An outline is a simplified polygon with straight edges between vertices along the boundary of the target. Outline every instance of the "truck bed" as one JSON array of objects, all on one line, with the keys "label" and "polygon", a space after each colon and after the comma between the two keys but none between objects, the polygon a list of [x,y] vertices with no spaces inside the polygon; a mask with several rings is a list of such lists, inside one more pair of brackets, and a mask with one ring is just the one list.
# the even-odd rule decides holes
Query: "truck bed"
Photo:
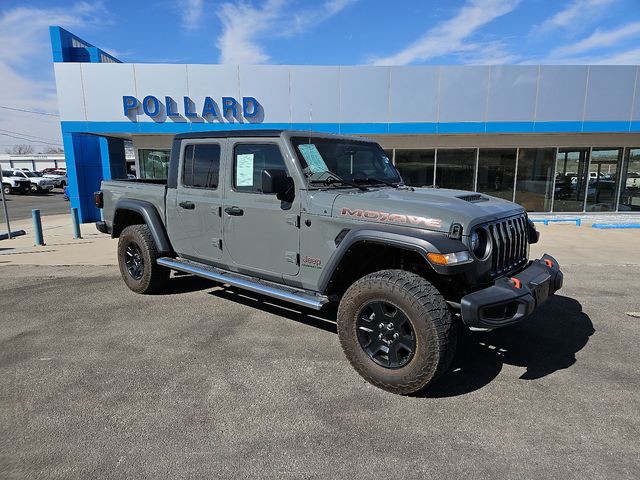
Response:
[{"label": "truck bed", "polygon": [[119,199],[123,197],[145,201],[154,205],[164,220],[165,216],[165,208],[166,180],[150,179],[123,179],[121,180],[106,180],[102,182],[101,189],[103,193],[104,208],[103,209],[104,219],[108,224],[112,224],[115,207]]}]

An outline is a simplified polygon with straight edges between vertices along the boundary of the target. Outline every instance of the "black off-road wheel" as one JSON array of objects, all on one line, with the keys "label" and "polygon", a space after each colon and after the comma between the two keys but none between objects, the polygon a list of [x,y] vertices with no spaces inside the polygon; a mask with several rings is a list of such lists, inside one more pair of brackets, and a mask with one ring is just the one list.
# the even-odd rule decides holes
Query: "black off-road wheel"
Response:
[{"label": "black off-road wheel", "polygon": [[120,271],[123,279],[127,286],[136,293],[147,294],[153,293],[163,288],[169,280],[170,270],[157,264],[156,260],[160,257],[151,233],[147,225],[132,225],[125,228],[120,235],[118,245],[118,259]]},{"label": "black off-road wheel", "polygon": [[367,275],[354,283],[345,293],[338,307],[338,333],[341,344],[347,358],[358,373],[370,383],[387,391],[398,394],[410,394],[425,389],[447,370],[454,356],[457,339],[457,324],[440,292],[428,281],[416,274],[401,270],[384,270]]}]

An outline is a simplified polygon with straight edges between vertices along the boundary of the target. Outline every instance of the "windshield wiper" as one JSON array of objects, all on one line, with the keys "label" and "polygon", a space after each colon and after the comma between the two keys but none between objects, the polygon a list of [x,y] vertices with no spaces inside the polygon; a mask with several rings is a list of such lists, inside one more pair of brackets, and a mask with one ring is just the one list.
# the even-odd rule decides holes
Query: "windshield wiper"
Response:
[{"label": "windshield wiper", "polygon": [[400,187],[399,183],[390,182],[385,180],[371,177],[367,177],[365,178],[358,178],[354,179],[355,184],[356,183],[364,183],[373,184],[377,183],[385,185],[390,186],[396,189]]},{"label": "windshield wiper", "polygon": [[323,184],[327,186],[330,186],[334,184],[342,184],[354,187],[359,189],[363,191],[367,191],[368,190],[365,186],[357,184],[357,183],[344,180],[338,177],[332,176],[322,180],[310,180],[309,183],[312,184]]}]

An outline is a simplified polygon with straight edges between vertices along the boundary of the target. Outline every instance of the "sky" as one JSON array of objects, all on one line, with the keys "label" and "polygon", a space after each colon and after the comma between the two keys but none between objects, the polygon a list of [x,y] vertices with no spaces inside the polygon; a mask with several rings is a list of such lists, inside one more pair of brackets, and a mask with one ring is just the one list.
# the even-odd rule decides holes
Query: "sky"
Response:
[{"label": "sky", "polygon": [[61,145],[59,121],[48,26],[59,25],[125,62],[151,63],[304,64],[331,65],[578,64],[640,64],[640,0],[383,0],[149,0],[75,1],[53,0],[31,1],[0,0],[0,152],[18,143],[32,144],[37,151]]}]

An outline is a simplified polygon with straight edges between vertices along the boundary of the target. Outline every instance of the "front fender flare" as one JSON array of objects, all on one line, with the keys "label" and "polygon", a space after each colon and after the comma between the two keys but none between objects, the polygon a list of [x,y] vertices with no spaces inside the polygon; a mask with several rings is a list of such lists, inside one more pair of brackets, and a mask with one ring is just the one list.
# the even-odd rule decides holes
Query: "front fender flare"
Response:
[{"label": "front fender flare", "polygon": [[466,249],[465,245],[460,241],[450,239],[446,233],[423,230],[405,227],[387,226],[383,228],[373,228],[366,226],[351,229],[340,242],[336,250],[330,258],[319,279],[319,291],[325,293],[333,276],[335,271],[351,248],[358,243],[372,243],[395,247],[420,254],[434,269],[437,273],[448,274],[451,267],[442,267],[434,266],[427,260],[427,254],[431,252],[440,253],[450,253]]}]

